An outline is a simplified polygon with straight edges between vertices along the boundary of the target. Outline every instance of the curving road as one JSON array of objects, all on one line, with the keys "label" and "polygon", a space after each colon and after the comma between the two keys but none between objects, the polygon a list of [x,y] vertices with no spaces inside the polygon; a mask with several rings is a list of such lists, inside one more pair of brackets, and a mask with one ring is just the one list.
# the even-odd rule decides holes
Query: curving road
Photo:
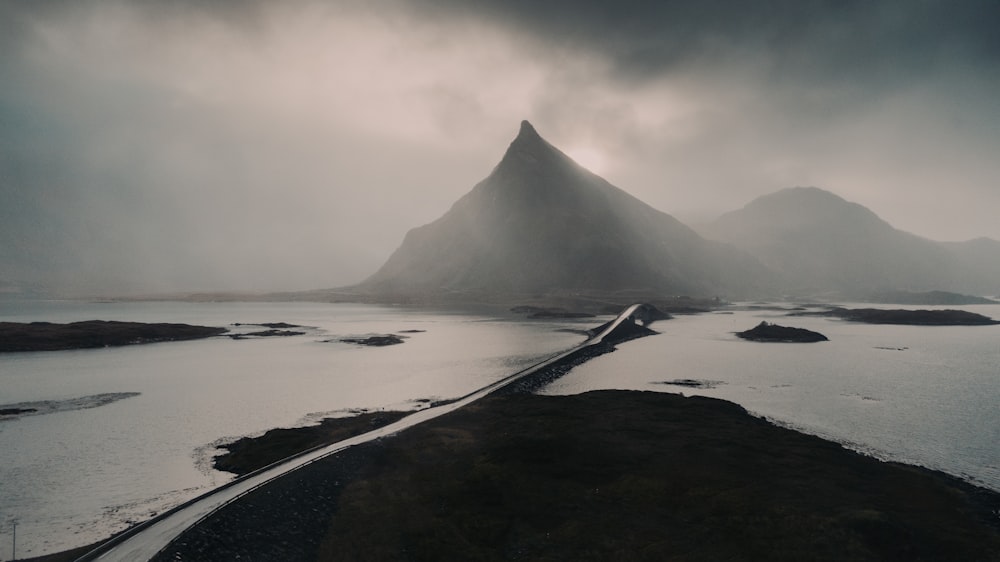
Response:
[{"label": "curving road", "polygon": [[625,321],[633,317],[643,304],[632,304],[601,332],[578,345],[491,384],[452,402],[415,412],[398,421],[375,430],[294,456],[242,477],[183,504],[127,531],[81,557],[76,561],[129,562],[149,560],[183,532],[223,507],[255,489],[299,468],[353,446],[388,436],[463,407],[523,378],[535,373],[585,348],[599,344]]}]

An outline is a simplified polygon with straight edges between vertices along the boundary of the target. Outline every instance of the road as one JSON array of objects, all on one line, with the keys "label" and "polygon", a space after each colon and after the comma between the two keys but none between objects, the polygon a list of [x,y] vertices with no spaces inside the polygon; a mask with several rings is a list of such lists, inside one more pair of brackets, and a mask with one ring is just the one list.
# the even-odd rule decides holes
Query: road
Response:
[{"label": "road", "polygon": [[623,322],[633,316],[642,304],[632,304],[601,332],[576,346],[491,384],[452,402],[415,412],[398,421],[375,430],[294,456],[240,478],[187,502],[112,539],[77,560],[77,562],[132,562],[150,559],[182,533],[221,508],[253,490],[301,467],[354,446],[388,436],[461,408],[589,346],[598,345]]}]

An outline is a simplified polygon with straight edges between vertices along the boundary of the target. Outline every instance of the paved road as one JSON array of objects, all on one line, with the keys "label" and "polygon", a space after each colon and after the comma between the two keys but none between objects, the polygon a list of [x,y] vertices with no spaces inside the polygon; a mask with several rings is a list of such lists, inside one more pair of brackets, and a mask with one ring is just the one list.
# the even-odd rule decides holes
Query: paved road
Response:
[{"label": "paved road", "polygon": [[78,559],[77,562],[101,561],[106,562],[134,562],[150,559],[183,532],[224,506],[255,489],[294,470],[353,446],[387,436],[461,408],[527,376],[547,367],[584,348],[599,344],[624,321],[633,316],[642,304],[633,304],[623,312],[600,333],[574,347],[467,395],[453,402],[415,412],[396,422],[366,433],[292,457],[238,479],[207,493],[134,528]]}]

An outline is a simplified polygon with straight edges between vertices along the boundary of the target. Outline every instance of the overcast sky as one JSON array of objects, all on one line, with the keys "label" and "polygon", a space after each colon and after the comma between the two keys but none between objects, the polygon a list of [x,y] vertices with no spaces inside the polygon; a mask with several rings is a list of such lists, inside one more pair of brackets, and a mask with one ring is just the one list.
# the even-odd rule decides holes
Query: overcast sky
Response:
[{"label": "overcast sky", "polygon": [[624,190],[690,224],[706,221],[786,186],[818,186],[865,205],[897,227],[938,241],[1000,236],[1000,4],[995,0],[784,1],[624,1],[430,0],[396,1],[0,0],[0,283],[43,282],[67,292],[101,294],[220,289],[265,290],[331,287],[358,282],[381,265],[409,229],[434,220],[492,170],[525,118],[548,140]]}]

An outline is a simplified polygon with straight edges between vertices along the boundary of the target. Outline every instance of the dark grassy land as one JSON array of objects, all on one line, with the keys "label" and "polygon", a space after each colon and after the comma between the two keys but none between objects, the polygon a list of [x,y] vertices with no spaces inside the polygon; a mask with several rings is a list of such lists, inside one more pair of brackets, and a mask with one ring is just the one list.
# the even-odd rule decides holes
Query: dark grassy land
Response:
[{"label": "dark grassy land", "polygon": [[411,430],[398,439],[386,441],[361,478],[346,486],[318,555],[319,560],[977,560],[1000,560],[1000,532],[997,525],[998,496],[939,473],[870,459],[826,441],[775,426],[746,414],[739,406],[716,400],[654,393],[600,392],[568,397],[512,395],[490,399]]},{"label": "dark grassy land", "polygon": [[92,320],[65,324],[42,322],[22,323],[0,322],[0,352],[41,351],[94,348],[156,342],[198,339],[222,334],[228,331],[224,328],[165,323],[143,323]]},{"label": "dark grassy land", "polygon": [[743,339],[759,342],[798,343],[808,343],[824,341],[828,341],[827,337],[820,333],[800,328],[782,326],[766,322],[762,322],[754,328],[746,331],[736,333],[737,336]]},{"label": "dark grassy land", "polygon": [[409,412],[388,411],[390,412],[368,412],[345,418],[326,418],[316,425],[298,428],[282,428],[269,430],[263,436],[242,438],[231,443],[218,447],[228,452],[215,456],[213,464],[215,469],[240,475],[244,475],[301,452],[323,445],[339,441],[385,426],[409,414]]},{"label": "dark grassy land", "polygon": [[353,448],[309,465],[251,493],[186,532],[156,560],[562,560],[1000,560],[1000,496],[940,473],[876,460],[846,450],[836,444],[779,427],[749,415],[737,405],[719,400],[657,393],[606,391],[566,397],[511,394],[489,398],[391,437]]}]

